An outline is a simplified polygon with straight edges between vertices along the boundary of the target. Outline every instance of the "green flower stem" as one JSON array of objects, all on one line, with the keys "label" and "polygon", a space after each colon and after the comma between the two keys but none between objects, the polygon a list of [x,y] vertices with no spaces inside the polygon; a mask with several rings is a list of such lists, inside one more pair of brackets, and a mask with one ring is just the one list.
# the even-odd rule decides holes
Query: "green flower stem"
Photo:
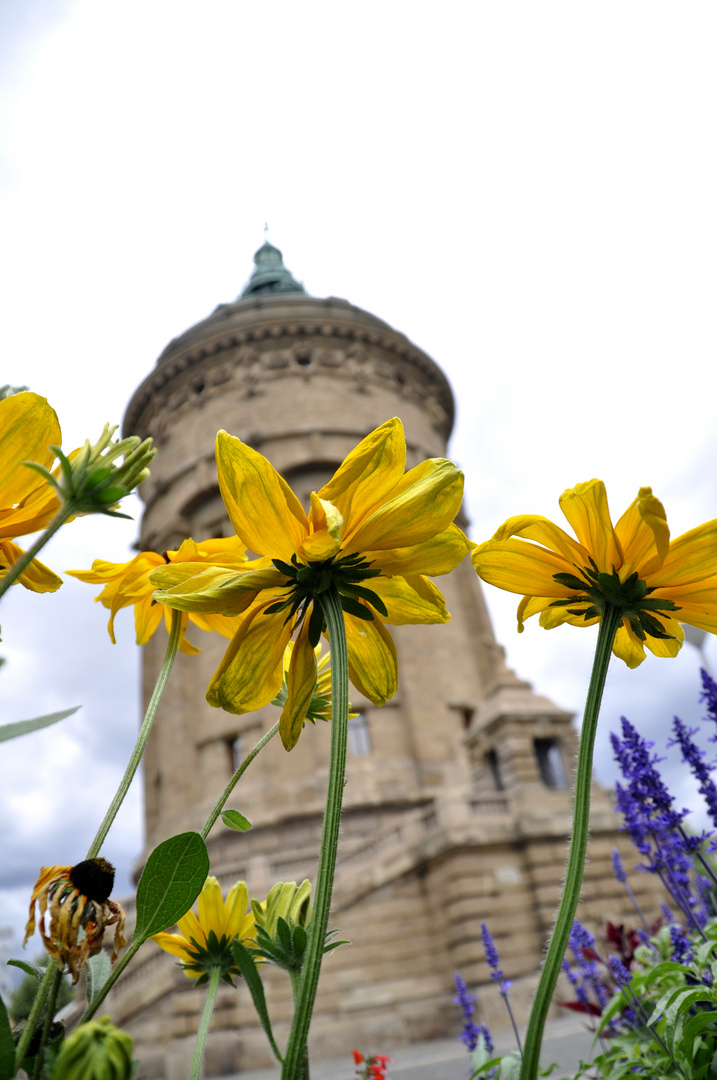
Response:
[{"label": "green flower stem", "polygon": [[333,584],[322,596],[331,650],[332,682],[332,708],[331,751],[326,803],[312,917],[296,1007],[282,1070],[282,1080],[293,1080],[302,1075],[307,1041],[322,961],[333,886],[345,774],[348,724],[348,659],[345,628],[341,603],[337,588]]},{"label": "green flower stem", "polygon": [[53,979],[51,980],[46,1014],[42,1032],[40,1044],[35,1060],[35,1065],[33,1075],[33,1080],[39,1080],[42,1074],[45,1051],[49,1037],[56,1009],[57,997],[64,971],[53,964],[47,964],[54,968]]},{"label": "green flower stem", "polygon": [[220,967],[212,967],[209,977],[207,995],[203,1012],[199,1024],[189,1076],[189,1080],[199,1080],[201,1073],[201,1069],[206,1039],[208,1033],[219,986],[222,976]]},{"label": "green flower stem", "polygon": [[239,780],[249,765],[268,742],[275,736],[279,729],[278,720],[273,726],[255,745],[239,765],[207,819],[200,833],[205,841],[211,829],[217,820],[225,804]]},{"label": "green flower stem", "polygon": [[542,970],[530,1016],[523,1052],[520,1080],[537,1080],[544,1027],[568,942],[579,900],[587,848],[592,775],[593,750],[601,702],[614,639],[622,620],[621,609],[607,604],[600,621],[596,649],[584,713],[579,746],[574,799],[573,825],[564,888],[553,933]]},{"label": "green flower stem", "polygon": [[[291,982],[293,999],[295,1008],[298,998],[301,979],[301,971],[295,968],[291,968],[289,972]],[[305,1046],[304,1051],[303,1060],[300,1066],[300,1070],[297,1076],[297,1080],[310,1080],[309,1073],[309,1068],[308,1047]]]},{"label": "green flower stem", "polygon": [[39,984],[28,1018],[17,1045],[15,1057],[15,1070],[19,1069],[37,1025],[41,1012],[53,979],[53,969],[58,970],[53,960],[49,960],[45,973]]},{"label": "green flower stem", "polygon": [[87,853],[86,858],[91,859],[97,856],[131,784],[140,762],[162,697],[168,681],[181,636],[181,611],[173,610],[168,643],[163,663],[134,748],[121,782],[109,808]]},{"label": "green flower stem", "polygon": [[10,586],[16,582],[27,567],[57,531],[72,517],[74,510],[73,504],[65,504],[47,528],[34,543],[20,558],[16,563],[5,572],[0,580],[0,598]]}]

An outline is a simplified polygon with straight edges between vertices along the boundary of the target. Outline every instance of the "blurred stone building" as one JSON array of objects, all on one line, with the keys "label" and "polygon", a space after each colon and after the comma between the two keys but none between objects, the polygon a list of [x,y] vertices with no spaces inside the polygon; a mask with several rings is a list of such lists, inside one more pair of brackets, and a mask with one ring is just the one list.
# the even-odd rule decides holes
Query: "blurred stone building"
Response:
[{"label": "blurred stone building", "polygon": [[[351,691],[357,718],[351,722],[347,783],[331,926],[353,942],[325,958],[311,1037],[315,1057],[347,1054],[355,1045],[377,1053],[404,1043],[457,1032],[460,1018],[452,1001],[454,972],[459,969],[469,985],[489,981],[479,931],[483,919],[492,929],[519,1013],[525,1011],[558,900],[570,823],[569,781],[577,743],[570,716],[509,671],[492,629],[479,580],[467,560],[439,583],[453,618],[447,625],[392,627],[399,658],[399,693],[381,710]],[[217,487],[213,437],[223,427],[263,453],[307,502],[359,440],[384,420],[399,415],[405,424],[409,468],[428,457],[445,456],[454,418],[452,388],[434,360],[388,324],[343,299],[311,297],[284,266],[281,252],[266,242],[255,254],[255,269],[240,296],[170,342],[126,409],[124,433],[153,437],[159,447],[150,478],[139,490],[145,503],[139,547],[162,552],[190,536],[196,540],[226,535],[230,527]],[[226,714],[207,705],[204,691],[226,647],[226,640],[189,628],[201,655],[178,657],[145,758],[146,852],[170,835],[200,827],[241,757],[278,718],[273,705],[244,717]],[[212,870],[225,890],[238,878],[246,879],[251,895],[263,898],[273,882],[314,877],[326,784],[330,731],[323,725],[307,729],[290,755],[274,739],[250,767],[229,802],[254,822],[244,835],[217,825],[208,839]],[[134,1033],[143,1070],[148,1077],[184,1077],[205,992],[184,976],[171,958],[149,942],[109,998],[115,1019]],[[206,1057],[208,1077],[271,1063],[270,1052],[245,988],[221,988]],[[582,918],[599,922],[626,904],[609,868],[617,821],[610,802],[596,785]],[[280,1045],[288,1033],[292,993],[285,973],[265,970],[268,1004]],[[167,637],[158,632],[144,649],[144,695],[150,696]],[[497,992],[480,996],[484,1017],[504,1024]]]}]

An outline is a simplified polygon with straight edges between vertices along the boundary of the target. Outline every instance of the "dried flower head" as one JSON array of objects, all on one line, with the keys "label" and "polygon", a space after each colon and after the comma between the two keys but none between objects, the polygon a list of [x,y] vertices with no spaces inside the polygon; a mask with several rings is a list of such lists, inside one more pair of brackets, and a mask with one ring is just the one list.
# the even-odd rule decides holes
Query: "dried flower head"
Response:
[{"label": "dried flower head", "polygon": [[[115,962],[119,951],[126,943],[123,932],[125,919],[124,911],[118,903],[108,899],[114,883],[114,867],[102,857],[80,862],[74,866],[59,865],[43,867],[34,887],[30,904],[24,946],[34,933],[36,924],[36,902],[39,907],[39,928],[46,949],[60,968],[66,965],[75,984],[82,968],[90,957],[99,953],[102,947],[105,928],[114,924],[115,928],[111,963]],[[49,928],[45,917],[49,909]]]}]

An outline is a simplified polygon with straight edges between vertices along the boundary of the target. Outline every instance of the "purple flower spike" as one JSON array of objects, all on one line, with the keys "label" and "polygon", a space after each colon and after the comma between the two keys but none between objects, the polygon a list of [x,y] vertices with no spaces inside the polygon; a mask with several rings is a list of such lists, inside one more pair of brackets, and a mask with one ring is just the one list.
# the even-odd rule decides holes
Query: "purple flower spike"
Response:
[{"label": "purple flower spike", "polygon": [[612,954],[608,959],[608,963],[612,974],[618,987],[624,987],[630,982],[631,978],[630,974],[620,958]]},{"label": "purple flower spike", "polygon": [[470,1054],[475,1050],[480,1036],[484,1038],[487,1052],[492,1055],[493,1043],[489,1029],[484,1024],[474,1024],[473,1018],[477,996],[470,993],[460,974],[455,972],[455,981],[457,993],[453,1000],[457,1004],[461,1006],[463,1018],[463,1027],[459,1037],[466,1047]]},{"label": "purple flower spike", "polygon": [[486,923],[482,921],[481,929],[486,959],[488,964],[491,969],[491,978],[499,983],[500,987],[500,991],[503,996],[507,998],[512,981],[504,979],[504,973],[500,966],[500,959],[492,937]]},{"label": "purple flower spike", "polygon": [[623,866],[620,854],[617,848],[613,848],[612,853],[612,863],[614,875],[617,881],[624,884],[627,880],[627,876]]}]

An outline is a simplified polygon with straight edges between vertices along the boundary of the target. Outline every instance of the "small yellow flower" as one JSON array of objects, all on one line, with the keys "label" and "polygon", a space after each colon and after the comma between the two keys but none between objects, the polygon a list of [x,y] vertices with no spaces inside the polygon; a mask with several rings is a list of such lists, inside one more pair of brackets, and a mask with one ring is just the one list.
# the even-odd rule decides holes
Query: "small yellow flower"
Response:
[{"label": "small yellow flower", "polygon": [[624,614],[612,650],[632,669],[645,659],[645,646],[658,657],[676,656],[684,637],[681,622],[713,633],[717,632],[717,519],[706,523],[671,541],[664,508],[648,487],[644,487],[613,528],[603,482],[594,479],[563,492],[559,504],[577,539],[544,517],[525,515],[507,520],[490,540],[476,547],[470,558],[481,579],[507,591],[524,594],[518,608],[518,630],[522,633],[524,620],[540,612],[540,625],[550,629],[564,622],[582,626],[598,623],[607,604],[617,607]]},{"label": "small yellow flower", "polygon": [[[55,412],[45,399],[34,393],[22,392],[0,400],[0,460],[2,464],[2,476],[0,480],[0,576],[24,554],[23,550],[12,542],[14,538],[43,530],[60,510],[60,501],[51,486],[24,463],[30,460],[50,470],[55,460],[55,453],[49,446],[61,444],[60,426]],[[19,578],[18,582],[34,592],[54,592],[62,585],[61,579],[36,558]]]},{"label": "small yellow flower", "polygon": [[[190,539],[184,541],[178,550],[171,550],[162,555],[149,551],[142,552],[126,563],[117,563],[95,560],[90,571],[66,571],[70,575],[88,583],[106,585],[95,599],[111,611],[108,627],[109,637],[115,644],[114,619],[120,608],[134,606],[136,637],[137,644],[145,644],[154,633],[163,617],[168,630],[171,620],[171,611],[153,600],[154,585],[150,584],[150,574],[158,567],[190,563],[194,574],[198,564],[204,568],[211,566],[232,570],[247,565],[246,554],[236,537],[225,539],[212,539],[196,543]],[[225,615],[192,613],[183,617],[182,634],[179,650],[190,655],[201,652],[185,638],[188,619],[204,630],[217,632],[228,638],[233,637],[238,625],[238,620]]]},{"label": "small yellow flower", "polygon": [[[292,678],[290,691],[289,676],[295,642],[290,641],[285,650],[283,658],[283,681],[281,689],[272,704],[282,708],[280,720],[280,733],[284,746],[290,750],[297,742],[306,721],[314,723],[318,720],[329,722],[332,718],[332,686],[331,655],[329,649],[322,654],[321,644],[317,645],[314,650],[316,678],[312,688],[310,679],[305,682]],[[349,711],[349,720],[358,714]]]},{"label": "small yellow flower", "polygon": [[219,968],[225,981],[231,982],[231,976],[240,974],[229,947],[236,938],[246,945],[255,943],[255,919],[250,909],[246,884],[240,881],[233,885],[224,902],[219,883],[215,877],[208,876],[198,899],[198,916],[191,910],[177,922],[178,934],[164,932],[153,935],[152,939],[159,947],[180,959],[185,976],[199,980],[198,985],[205,983],[212,968]]},{"label": "small yellow flower", "polygon": [[222,430],[217,437],[217,460],[220,489],[227,511],[242,545],[261,556],[240,573],[198,568],[192,579],[171,566],[155,570],[151,579],[159,588],[155,600],[186,612],[218,612],[244,616],[206,693],[209,703],[236,714],[256,710],[274,699],[282,685],[284,648],[298,629],[287,678],[290,696],[304,703],[311,699],[317,676],[314,649],[326,625],[320,597],[331,584],[337,587],[344,611],[351,682],[370,700],[380,706],[393,696],[397,687],[396,647],[384,624],[439,623],[449,620],[443,597],[429,578],[450,572],[469,551],[469,542],[452,522],[461,504],[464,476],[448,459],[430,459],[405,473],[406,447],[401,421],[392,418],[369,435],[350,453],[327,486],[312,494],[308,516],[290,487],[262,455]]},{"label": "small yellow flower", "polygon": [[[115,929],[111,963],[115,962],[119,951],[126,943],[123,932],[125,915],[121,905],[108,899],[114,882],[114,868],[104,858],[95,858],[70,866],[57,865],[43,868],[33,890],[23,946],[34,933],[36,923],[35,904],[39,906],[39,928],[45,947],[60,968],[66,965],[75,984],[88,959],[101,951],[105,928],[114,925]],[[50,916],[49,930],[45,925],[48,908]]]}]

